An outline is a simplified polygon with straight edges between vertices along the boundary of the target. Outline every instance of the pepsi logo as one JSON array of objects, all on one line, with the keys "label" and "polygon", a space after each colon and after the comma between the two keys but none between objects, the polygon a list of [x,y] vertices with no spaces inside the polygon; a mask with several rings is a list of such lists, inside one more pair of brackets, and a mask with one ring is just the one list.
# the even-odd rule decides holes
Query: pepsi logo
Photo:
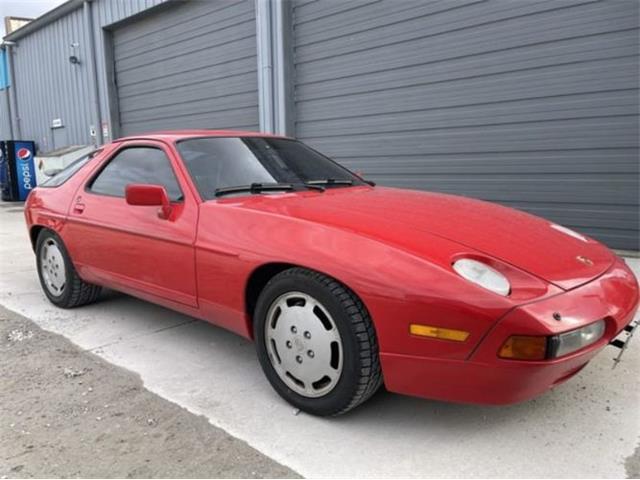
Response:
[{"label": "pepsi logo", "polygon": [[20,148],[17,152],[17,156],[19,160],[26,161],[31,157],[31,152],[29,149],[25,148]]}]

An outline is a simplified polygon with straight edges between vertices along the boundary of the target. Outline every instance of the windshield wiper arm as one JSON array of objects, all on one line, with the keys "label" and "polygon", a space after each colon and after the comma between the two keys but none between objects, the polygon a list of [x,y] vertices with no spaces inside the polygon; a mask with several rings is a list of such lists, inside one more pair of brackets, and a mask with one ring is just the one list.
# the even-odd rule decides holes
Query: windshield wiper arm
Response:
[{"label": "windshield wiper arm", "polygon": [[294,190],[294,185],[287,183],[251,183],[253,184],[218,188],[215,191],[215,196],[221,196],[229,194],[245,192],[249,192],[253,194],[268,191],[283,191]]},{"label": "windshield wiper arm", "polygon": [[321,192],[324,192],[326,189],[322,186],[318,184],[309,183],[305,182],[304,184],[304,188],[305,187],[312,190],[317,190]]},{"label": "windshield wiper arm", "polygon": [[324,179],[305,181],[305,185],[309,186],[320,185],[352,185],[354,181],[346,179],[338,179],[328,178]]}]

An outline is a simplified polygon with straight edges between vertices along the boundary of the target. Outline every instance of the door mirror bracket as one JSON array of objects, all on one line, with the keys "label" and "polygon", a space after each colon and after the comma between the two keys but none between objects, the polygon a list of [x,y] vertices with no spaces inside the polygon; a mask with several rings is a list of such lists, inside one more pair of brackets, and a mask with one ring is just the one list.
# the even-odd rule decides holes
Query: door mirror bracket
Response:
[{"label": "door mirror bracket", "polygon": [[172,207],[166,190],[162,185],[141,184],[128,184],[125,190],[125,196],[127,204],[141,206],[157,206],[161,207],[158,216],[163,219],[168,219],[172,211]]}]

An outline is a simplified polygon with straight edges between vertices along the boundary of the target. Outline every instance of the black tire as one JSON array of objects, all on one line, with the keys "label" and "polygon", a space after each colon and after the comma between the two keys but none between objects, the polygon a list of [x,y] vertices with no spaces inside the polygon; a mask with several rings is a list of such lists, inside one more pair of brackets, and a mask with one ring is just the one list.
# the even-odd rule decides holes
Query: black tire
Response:
[{"label": "black tire", "polygon": [[[371,397],[382,384],[382,374],[379,360],[377,339],[372,321],[362,301],[350,290],[332,278],[317,272],[301,268],[292,268],[277,275],[271,279],[260,294],[256,307],[254,318],[254,333],[258,357],[267,378],[278,394],[295,407],[310,414],[321,416],[334,416],[346,413]],[[272,365],[266,343],[265,325],[270,307],[279,297],[291,292],[301,292],[309,295],[318,300],[333,318],[342,340],[343,362],[342,371],[339,379],[331,391],[320,397],[311,398],[299,394],[285,384]]]},{"label": "black tire", "polygon": [[[99,296],[101,291],[101,287],[84,281],[78,276],[67,250],[61,238],[54,232],[50,230],[44,229],[38,235],[35,249],[38,274],[43,291],[49,300],[55,305],[62,308],[72,308],[82,306],[94,302]],[[64,272],[66,276],[66,280],[60,292],[54,293],[47,287],[45,278],[43,277],[42,260],[42,249],[49,242],[55,242],[62,256]]]}]

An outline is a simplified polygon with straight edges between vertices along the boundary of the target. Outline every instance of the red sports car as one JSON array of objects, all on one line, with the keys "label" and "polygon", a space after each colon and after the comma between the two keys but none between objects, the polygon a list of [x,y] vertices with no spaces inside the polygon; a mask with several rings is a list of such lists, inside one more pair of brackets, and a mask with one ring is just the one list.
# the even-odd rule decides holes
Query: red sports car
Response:
[{"label": "red sports car", "polygon": [[120,139],[73,163],[29,194],[25,214],[42,287],[52,303],[66,309],[95,301],[103,285],[211,322],[254,340],[261,365],[273,388],[292,405],[316,415],[343,414],[368,399],[384,383],[389,391],[448,401],[494,404],[518,402],[540,394],[576,374],[623,330],[631,331],[639,296],[637,280],[622,260],[600,243],[559,225],[506,207],[462,197],[376,186],[294,139],[248,132],[202,131],[156,133]]}]

